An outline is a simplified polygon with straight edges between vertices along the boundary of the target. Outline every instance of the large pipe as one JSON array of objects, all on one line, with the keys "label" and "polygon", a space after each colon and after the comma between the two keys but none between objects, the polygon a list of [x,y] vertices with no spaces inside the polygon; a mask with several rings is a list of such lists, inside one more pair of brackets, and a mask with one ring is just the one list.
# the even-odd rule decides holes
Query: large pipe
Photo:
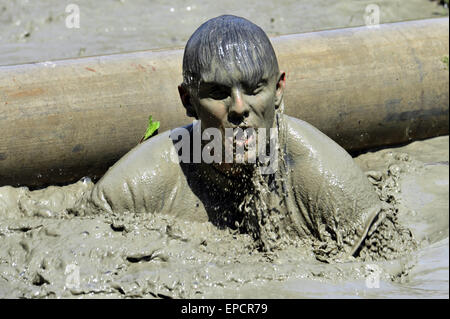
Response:
[{"label": "large pipe", "polygon": [[[189,123],[178,97],[177,86],[181,81],[182,50],[151,51],[0,67],[0,185],[17,185],[39,186],[72,182],[84,176],[99,177],[112,164],[135,145],[144,133],[149,115],[161,122],[161,131]],[[449,18],[442,18],[381,25],[377,28],[361,27],[283,36],[272,39],[278,56],[280,67],[288,73],[286,93],[286,113],[310,122],[350,151],[406,142],[412,140],[448,134],[449,88],[448,64],[443,61],[449,50]]]}]

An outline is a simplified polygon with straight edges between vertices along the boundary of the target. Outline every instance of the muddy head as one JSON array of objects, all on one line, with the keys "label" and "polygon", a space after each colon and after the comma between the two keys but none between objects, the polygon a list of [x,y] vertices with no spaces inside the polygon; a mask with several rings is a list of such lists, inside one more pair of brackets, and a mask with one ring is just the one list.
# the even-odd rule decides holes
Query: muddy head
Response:
[{"label": "muddy head", "polygon": [[[268,130],[275,127],[275,114],[283,102],[283,94],[286,78],[285,73],[279,71],[276,55],[268,37],[262,29],[244,18],[228,15],[224,15],[209,20],[199,27],[190,38],[185,48],[183,62],[183,82],[179,87],[180,97],[187,115],[200,120],[202,132],[211,128],[217,128],[222,136],[222,146],[225,151],[225,130],[239,128],[243,130],[254,129],[263,129]],[[224,157],[220,165],[215,165],[223,170],[229,170],[233,165],[227,165]],[[241,142],[247,146],[251,141],[253,137],[249,136]],[[248,163],[248,152],[244,153],[244,163]],[[270,135],[266,134],[266,143]],[[226,152],[222,152],[223,158]]]}]

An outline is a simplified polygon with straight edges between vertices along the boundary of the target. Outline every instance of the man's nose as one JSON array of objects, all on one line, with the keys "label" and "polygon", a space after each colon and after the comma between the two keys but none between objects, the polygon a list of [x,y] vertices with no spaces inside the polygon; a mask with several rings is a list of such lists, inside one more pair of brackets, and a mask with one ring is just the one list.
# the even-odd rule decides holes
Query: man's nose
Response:
[{"label": "man's nose", "polygon": [[240,125],[249,115],[249,107],[247,103],[245,101],[242,94],[241,90],[237,89],[238,88],[233,88],[231,92],[231,103],[228,114],[228,120],[235,125]]}]

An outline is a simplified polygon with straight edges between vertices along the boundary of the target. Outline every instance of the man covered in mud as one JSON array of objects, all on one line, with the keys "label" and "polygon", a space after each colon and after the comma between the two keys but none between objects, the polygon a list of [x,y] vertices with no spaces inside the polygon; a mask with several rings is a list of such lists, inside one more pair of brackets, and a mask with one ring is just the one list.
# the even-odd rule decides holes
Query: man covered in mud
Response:
[{"label": "man covered in mud", "polygon": [[[211,19],[199,27],[187,42],[183,60],[183,82],[178,89],[187,115],[199,120],[188,126],[160,134],[134,148],[109,170],[95,186],[91,194],[83,199],[74,210],[79,214],[136,212],[174,215],[178,218],[201,222],[210,222],[221,228],[229,227],[252,235],[261,250],[271,250],[292,245],[315,245],[317,254],[338,256],[344,258],[355,255],[368,232],[376,226],[383,206],[372,186],[348,153],[328,137],[306,122],[283,114],[283,97],[286,81],[286,74],[279,70],[277,59],[269,39],[262,29],[244,18],[227,15]],[[213,152],[205,151],[206,143],[213,137],[220,141],[220,147],[216,147]],[[266,150],[255,155],[250,149],[255,145]],[[239,128],[249,133],[238,138]],[[214,130],[222,136],[210,136]],[[265,162],[259,158],[268,155]],[[265,130],[266,135],[256,133]],[[234,150],[227,154],[230,147]]]}]

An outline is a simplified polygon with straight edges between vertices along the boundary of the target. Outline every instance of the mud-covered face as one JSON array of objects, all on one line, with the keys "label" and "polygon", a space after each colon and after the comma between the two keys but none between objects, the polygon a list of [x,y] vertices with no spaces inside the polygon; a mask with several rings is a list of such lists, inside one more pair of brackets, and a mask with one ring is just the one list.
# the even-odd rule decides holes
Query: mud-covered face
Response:
[{"label": "mud-covered face", "polygon": [[[255,156],[260,156],[259,148],[270,144],[269,139],[272,133],[270,129],[274,127],[275,111],[282,103],[286,77],[284,72],[280,72],[270,67],[259,66],[263,68],[257,72],[242,72],[238,66],[232,63],[224,65],[216,62],[212,63],[212,67],[198,75],[199,80],[188,87],[184,82],[179,88],[180,97],[188,116],[196,117],[201,123],[201,128],[203,132],[208,129],[218,129],[221,135],[222,153],[220,163],[225,170],[236,166],[227,164],[255,163]],[[251,135],[232,134],[238,132],[237,128],[246,131]],[[263,137],[259,129],[264,129],[265,141],[258,141]],[[230,155],[230,143],[234,147]],[[209,143],[203,139],[202,143]],[[228,156],[232,155],[233,159]]]},{"label": "mud-covered face", "polygon": [[269,128],[273,126],[275,110],[279,104],[277,98],[282,92],[278,85],[280,78],[280,74],[272,75],[264,75],[259,79],[252,79],[253,81],[246,79],[237,71],[233,72],[227,71],[221,68],[215,68],[200,77],[203,79],[200,81],[196,95],[192,101],[198,117],[202,122],[202,129],[210,127],[223,128],[247,127],[260,128]]},{"label": "mud-covered face", "polygon": [[268,75],[264,75],[259,79],[253,79],[252,83],[241,76],[240,71],[233,72],[227,71],[221,68],[213,68],[207,73],[202,75],[196,94],[191,96],[191,102],[196,114],[202,125],[202,130],[213,127],[220,129],[224,138],[226,128],[241,128],[243,129],[252,128],[256,129],[261,128],[271,129],[274,125],[275,110],[280,106],[285,83],[285,73]]}]

